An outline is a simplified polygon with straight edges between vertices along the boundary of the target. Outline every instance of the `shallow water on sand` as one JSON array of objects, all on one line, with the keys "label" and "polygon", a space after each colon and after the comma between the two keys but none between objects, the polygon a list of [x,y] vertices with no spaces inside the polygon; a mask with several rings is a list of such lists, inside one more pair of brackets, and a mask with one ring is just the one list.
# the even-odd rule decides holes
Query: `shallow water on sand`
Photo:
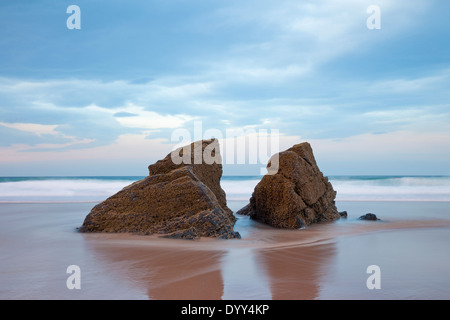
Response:
[{"label": "shallow water on sand", "polygon": [[[76,232],[94,203],[0,204],[0,298],[5,299],[429,299],[450,299],[450,260],[447,248],[450,238],[450,202],[338,202],[338,209],[348,211],[348,218],[331,223],[314,225],[302,230],[284,230],[274,229],[239,215],[235,228],[243,238],[239,240],[202,239],[197,241],[165,239],[154,237],[123,234],[81,234]],[[76,264],[81,268],[81,290],[70,290],[66,288],[67,266]],[[370,290],[366,287],[367,267],[374,264],[381,268],[381,290]],[[361,221],[356,218],[367,212],[376,213],[382,220],[377,222]],[[230,201],[229,206],[234,212],[247,203],[240,201]]]}]

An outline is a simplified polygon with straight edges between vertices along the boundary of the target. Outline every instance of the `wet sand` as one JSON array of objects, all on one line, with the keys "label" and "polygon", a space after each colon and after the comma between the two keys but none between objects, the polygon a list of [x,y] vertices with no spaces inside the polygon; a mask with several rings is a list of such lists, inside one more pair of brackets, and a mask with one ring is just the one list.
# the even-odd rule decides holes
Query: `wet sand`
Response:
[{"label": "wet sand", "polygon": [[[447,248],[450,238],[450,203],[368,202],[338,202],[338,209],[349,211],[349,217],[335,222],[315,225],[302,230],[284,230],[274,229],[240,216],[235,228],[243,237],[239,240],[220,240],[216,239],[186,240],[163,239],[155,236],[143,236],[124,234],[79,234],[75,229],[80,226],[93,203],[13,204],[0,204],[0,299],[149,299],[164,300],[187,299],[420,299],[450,299],[450,259]],[[366,267],[373,264],[379,265],[381,270],[381,290],[369,290],[366,286]],[[66,286],[67,277],[66,268],[73,263],[81,267],[81,290],[69,290]],[[376,222],[358,221],[358,216],[372,211],[384,220]],[[236,211],[246,203],[230,201],[229,207]]]}]

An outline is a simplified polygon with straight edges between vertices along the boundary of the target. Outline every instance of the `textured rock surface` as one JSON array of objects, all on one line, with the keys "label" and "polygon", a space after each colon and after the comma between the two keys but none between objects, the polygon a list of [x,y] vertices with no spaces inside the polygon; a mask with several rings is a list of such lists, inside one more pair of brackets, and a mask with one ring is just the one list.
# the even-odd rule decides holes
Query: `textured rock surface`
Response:
[{"label": "textured rock surface", "polygon": [[[182,161],[184,163],[176,164],[172,161],[172,157],[170,153],[163,159],[158,161],[148,167],[150,176],[162,174],[167,174],[176,169],[187,166],[192,168],[193,174],[213,192],[222,208],[231,213],[231,211],[226,204],[226,194],[220,185],[220,181],[222,174],[222,168],[220,152],[220,147],[217,139],[210,140],[203,140],[192,143],[189,147],[191,151],[187,157],[188,161]],[[203,153],[218,160],[216,162],[209,164],[201,159],[195,158],[197,153],[194,152],[199,149],[203,155]],[[176,150],[175,152],[181,157],[183,156],[185,147]]]},{"label": "textured rock surface", "polygon": [[[220,188],[220,180],[222,173],[222,163],[205,164],[201,159],[199,165],[193,162],[189,163],[174,164],[170,154],[163,159],[149,166],[149,176],[128,186],[93,208],[78,231],[83,232],[132,232],[144,234],[162,234],[167,237],[193,239],[203,236],[225,238],[240,238],[239,233],[233,231],[235,220],[231,210],[226,206],[225,192]],[[195,142],[202,152],[209,149],[216,158],[220,158],[219,144],[217,140],[204,140],[206,141]],[[194,156],[194,143],[190,145],[192,160]],[[179,149],[178,154],[182,155],[183,151]]]},{"label": "textured rock surface", "polygon": [[319,222],[336,220],[340,218],[334,201],[336,194],[331,184],[318,168],[311,147],[309,143],[300,143],[283,152],[279,153],[279,169],[277,173],[272,175],[265,175],[255,188],[249,204],[236,213],[249,216],[254,219],[275,227],[294,229]]},{"label": "textured rock surface", "polygon": [[343,212],[339,212],[340,217],[345,218],[347,218],[348,214],[347,211],[341,211]]},{"label": "textured rock surface", "polygon": [[374,221],[380,220],[375,214],[371,213],[368,213],[359,217],[359,220],[363,220]]}]

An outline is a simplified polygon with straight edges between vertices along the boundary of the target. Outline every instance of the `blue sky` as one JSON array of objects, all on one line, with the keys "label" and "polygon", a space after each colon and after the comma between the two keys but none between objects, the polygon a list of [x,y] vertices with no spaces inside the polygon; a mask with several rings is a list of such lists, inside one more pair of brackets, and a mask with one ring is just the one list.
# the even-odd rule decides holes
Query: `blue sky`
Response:
[{"label": "blue sky", "polygon": [[[302,141],[310,141],[322,171],[328,175],[373,174],[450,175],[450,25],[448,21],[449,1],[388,1],[374,0],[312,1],[222,0],[146,1],[88,0],[52,1],[1,0],[0,5],[0,176],[45,175],[146,175],[148,165],[165,156],[176,143],[170,139],[174,130],[182,128],[192,131],[194,121],[202,121],[203,129],[279,130],[281,150]],[[81,30],[68,30],[66,8],[73,3],[81,8]],[[368,5],[378,5],[381,11],[381,30],[369,30],[366,25]],[[246,166],[226,166],[225,174],[254,174]]]}]

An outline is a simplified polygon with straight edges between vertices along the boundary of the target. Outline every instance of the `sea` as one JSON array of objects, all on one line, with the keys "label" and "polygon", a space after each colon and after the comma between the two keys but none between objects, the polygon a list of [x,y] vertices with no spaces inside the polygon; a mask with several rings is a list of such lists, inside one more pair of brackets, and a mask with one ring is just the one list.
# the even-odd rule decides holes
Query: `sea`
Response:
[{"label": "sea", "polygon": [[[143,176],[83,176],[67,177],[59,176],[57,177],[0,177],[0,202],[96,202],[101,201],[114,194],[129,184],[144,178]],[[450,201],[450,176],[328,176],[329,180],[337,192],[336,201]],[[256,185],[260,180],[261,176],[223,176],[221,180],[221,186],[225,190],[228,201],[248,201]]]}]

